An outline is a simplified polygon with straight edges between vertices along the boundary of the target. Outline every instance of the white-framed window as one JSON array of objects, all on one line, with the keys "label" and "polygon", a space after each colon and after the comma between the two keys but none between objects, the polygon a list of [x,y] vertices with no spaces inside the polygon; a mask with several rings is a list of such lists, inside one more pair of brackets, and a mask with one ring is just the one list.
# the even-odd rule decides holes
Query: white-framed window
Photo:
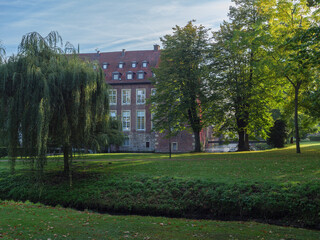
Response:
[{"label": "white-framed window", "polygon": [[122,89],[122,105],[130,105],[131,103],[131,90],[129,89]]},{"label": "white-framed window", "polygon": [[141,131],[145,131],[145,110],[137,110],[137,114],[136,118],[137,118],[136,122],[137,124],[136,129]]},{"label": "white-framed window", "polygon": [[110,110],[110,117],[113,119],[117,119],[117,110]]},{"label": "white-framed window", "polygon": [[136,104],[138,105],[145,104],[146,92],[146,90],[144,89],[136,89]]},{"label": "white-framed window", "polygon": [[123,62],[119,62],[118,67],[118,68],[122,69],[124,67],[124,63]]},{"label": "white-framed window", "polygon": [[117,90],[115,89],[110,89],[109,92],[109,104],[112,105],[116,105],[117,103]]},{"label": "white-framed window", "polygon": [[123,146],[127,147],[130,146],[130,141],[129,137],[127,137],[124,139]]},{"label": "white-framed window", "polygon": [[148,62],[147,61],[143,61],[142,63],[142,67],[145,68],[148,66]]},{"label": "white-framed window", "polygon": [[115,80],[121,80],[120,75],[120,73],[118,72],[113,72],[112,75],[112,79]]},{"label": "white-framed window", "polygon": [[132,68],[136,68],[137,67],[137,63],[138,62],[135,61],[131,62],[131,66]]},{"label": "white-framed window", "polygon": [[171,147],[172,151],[177,151],[178,149],[178,144],[179,143],[175,142],[170,143],[173,145]]},{"label": "white-framed window", "polygon": [[137,74],[137,78],[140,79],[144,79],[145,75],[145,72],[143,71],[138,71]]},{"label": "white-framed window", "polygon": [[103,63],[102,66],[103,69],[107,69],[108,67],[108,63]]},{"label": "white-framed window", "polygon": [[126,110],[122,111],[122,127],[123,131],[130,131],[131,123],[131,111],[129,110]]},{"label": "white-framed window", "polygon": [[133,78],[133,72],[130,71],[126,73],[128,74],[125,76],[127,76],[127,80],[132,80]]}]

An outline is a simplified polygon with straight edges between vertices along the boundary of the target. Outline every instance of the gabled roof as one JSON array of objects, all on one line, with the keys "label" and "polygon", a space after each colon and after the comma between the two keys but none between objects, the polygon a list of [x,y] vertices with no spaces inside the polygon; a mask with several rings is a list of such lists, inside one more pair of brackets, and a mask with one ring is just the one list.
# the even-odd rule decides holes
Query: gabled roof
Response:
[{"label": "gabled roof", "polygon": [[[119,72],[121,75],[121,82],[126,83],[135,82],[145,82],[148,78],[152,77],[152,68],[157,67],[159,63],[160,57],[160,50],[155,47],[154,50],[127,51],[109,52],[88,53],[84,54],[79,54],[80,57],[86,59],[90,61],[98,61],[102,68],[103,63],[108,63],[107,69],[102,69],[105,73],[107,82],[112,83],[119,82],[119,80],[112,80],[112,72]],[[138,79],[135,75],[133,80],[126,80],[126,73],[130,71],[136,73],[141,70],[145,72],[145,79],[143,80]],[[142,67],[142,64],[145,60],[148,63],[146,68]],[[118,68],[118,64],[121,62],[124,63],[123,68]],[[136,62],[137,66],[133,68],[131,65],[132,62]]]}]

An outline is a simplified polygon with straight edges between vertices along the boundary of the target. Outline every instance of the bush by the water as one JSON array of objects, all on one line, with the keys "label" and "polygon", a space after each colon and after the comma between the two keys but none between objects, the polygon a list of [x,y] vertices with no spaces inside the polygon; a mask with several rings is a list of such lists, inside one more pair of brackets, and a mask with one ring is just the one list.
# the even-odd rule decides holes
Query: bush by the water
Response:
[{"label": "bush by the water", "polygon": [[283,148],[285,144],[285,142],[287,135],[286,125],[285,121],[280,119],[281,120],[276,120],[273,127],[271,127],[269,135],[267,139],[267,142],[270,146],[278,148]]},{"label": "bush by the water", "polygon": [[272,147],[266,143],[258,143],[254,145],[255,149],[258,150],[265,150],[273,148]]},{"label": "bush by the water", "polygon": [[241,182],[235,184],[214,182],[207,180],[185,180],[166,177],[155,178],[149,177],[117,177],[107,176],[96,173],[74,173],[74,185],[70,189],[68,179],[55,172],[46,175],[47,182],[37,183],[32,175],[10,175],[6,173],[0,173],[0,199],[27,200],[52,205],[59,205],[81,209],[87,209],[105,212],[177,217],[183,217],[238,220],[257,219],[320,229],[320,186],[318,181],[300,184],[279,184],[264,182],[245,183]]},{"label": "bush by the water", "polygon": [[320,141],[320,136],[309,136],[310,141]]}]

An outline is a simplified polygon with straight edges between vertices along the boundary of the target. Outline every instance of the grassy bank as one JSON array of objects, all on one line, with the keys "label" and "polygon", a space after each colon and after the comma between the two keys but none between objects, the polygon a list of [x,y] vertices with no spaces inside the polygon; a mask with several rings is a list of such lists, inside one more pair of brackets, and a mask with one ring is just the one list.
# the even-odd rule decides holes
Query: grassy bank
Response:
[{"label": "grassy bank", "polygon": [[272,150],[260,152],[211,154],[204,153],[198,154],[186,154],[174,155],[172,160],[167,160],[167,155],[155,154],[131,154],[87,155],[73,163],[73,184],[70,188],[69,179],[62,175],[62,163],[56,159],[50,159],[43,182],[38,181],[33,172],[28,171],[26,166],[18,161],[17,172],[14,176],[8,173],[8,165],[5,161],[0,163],[0,199],[27,200],[53,205],[59,205],[81,209],[91,209],[106,212],[163,216],[239,220],[257,219],[267,222],[306,227],[320,228],[320,144],[302,144],[302,154],[296,154],[293,147],[277,150]]},{"label": "grassy bank", "polygon": [[[240,153],[198,153],[174,154],[170,161],[167,154],[131,154],[123,153],[101,154],[93,154],[77,156],[73,165],[74,170],[78,172],[98,172],[104,174],[116,176],[149,176],[153,178],[167,176],[182,179],[207,179],[215,182],[234,183],[241,181],[248,182],[272,182],[277,184],[292,183],[302,183],[320,179],[320,142],[301,143],[302,154],[296,154],[294,146],[292,145],[283,149],[278,149]],[[63,165],[60,157],[49,157],[47,170],[62,171]],[[0,162],[0,171],[7,171],[9,168],[8,162]],[[28,169],[28,166],[24,166],[22,162],[17,162],[17,170]]]},{"label": "grassy bank", "polygon": [[109,239],[184,239],[214,239],[218,240],[235,239],[243,240],[258,239],[286,239],[315,240],[320,238],[320,232],[311,230],[291,228],[274,226],[252,222],[228,222],[201,220],[194,220],[154,217],[128,216],[113,216],[105,214],[98,214],[90,212],[79,212],[71,209],[55,208],[36,204],[6,201],[0,201],[0,239]]}]

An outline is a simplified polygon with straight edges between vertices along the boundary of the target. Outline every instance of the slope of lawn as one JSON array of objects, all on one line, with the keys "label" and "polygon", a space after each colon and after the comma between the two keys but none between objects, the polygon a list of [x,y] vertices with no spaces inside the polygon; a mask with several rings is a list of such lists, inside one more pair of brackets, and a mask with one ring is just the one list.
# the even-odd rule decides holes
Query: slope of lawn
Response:
[{"label": "slope of lawn", "polygon": [[[227,182],[232,183],[242,181],[249,182],[256,182],[265,181],[277,183],[286,183],[291,182],[298,183],[307,182],[320,179],[320,142],[302,143],[302,153],[296,155],[294,145],[281,149],[275,149],[263,151],[256,151],[241,153],[236,152],[232,153],[196,153],[174,154],[170,160],[167,154],[135,153],[92,154],[77,156],[72,166],[78,171],[102,172],[109,175],[124,176],[142,176],[161,177],[165,176],[177,178],[190,179],[208,179],[217,182]],[[61,158],[55,157],[49,157],[47,169],[53,169],[61,171],[63,167]],[[5,160],[0,163],[0,170],[3,171],[10,168]],[[17,169],[25,168],[28,169],[28,166],[24,166],[21,162],[17,161]]]},{"label": "slope of lawn", "polygon": [[9,175],[9,166],[7,162],[0,162],[0,199],[27,200],[48,204],[52,206],[59,205],[81,209],[89,209],[103,212],[178,217],[241,220],[257,219],[260,221],[320,229],[320,143],[303,143],[302,148],[302,154],[296,154],[293,146],[282,149],[244,153],[218,153],[176,154],[170,161],[167,154],[94,154],[78,156],[73,163],[73,169],[72,178],[62,175],[63,163],[56,158],[49,158],[47,167],[42,181],[39,181],[38,174],[29,170],[29,166],[25,165],[22,161],[18,161],[15,175]]},{"label": "slope of lawn", "polygon": [[128,216],[113,216],[105,214],[99,214],[86,211],[82,212],[58,207],[54,208],[37,204],[25,203],[9,201],[0,201],[0,239],[109,239],[184,239],[213,239],[217,240],[236,239],[240,240],[261,239],[286,239],[315,240],[320,239],[320,232],[311,230],[275,226],[251,222],[227,222],[203,220],[194,220],[154,217]]},{"label": "slope of lawn", "polygon": [[[296,182],[306,182],[320,179],[320,143],[302,143],[302,154],[296,154],[294,146],[291,146],[284,149],[276,149],[264,151],[255,151],[247,153],[205,153],[175,154],[170,161],[167,154],[107,154],[88,155],[81,157],[90,161],[90,169],[95,168],[96,171],[102,171],[117,175],[139,175],[157,177],[164,176],[187,179],[209,179],[218,182],[225,182],[232,183],[242,181],[258,182],[263,181],[281,183]],[[81,163],[74,164],[81,168]]]}]

